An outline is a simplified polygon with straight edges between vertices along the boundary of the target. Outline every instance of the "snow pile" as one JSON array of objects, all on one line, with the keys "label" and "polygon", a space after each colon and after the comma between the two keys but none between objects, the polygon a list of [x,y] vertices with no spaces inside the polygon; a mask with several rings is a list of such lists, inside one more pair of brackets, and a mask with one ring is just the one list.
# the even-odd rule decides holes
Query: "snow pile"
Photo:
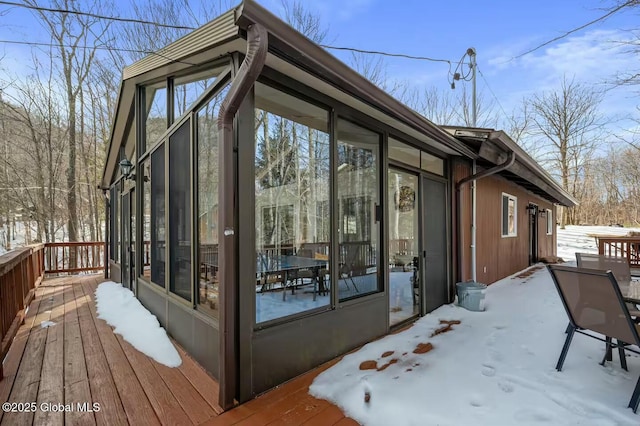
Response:
[{"label": "snow pile", "polygon": [[[368,344],[318,376],[308,390],[314,396],[329,400],[341,408],[345,414],[366,425],[525,425],[538,424],[561,425],[639,425],[640,417],[627,407],[640,370],[640,357],[627,351],[629,372],[622,370],[617,354],[604,368],[598,364],[604,353],[604,343],[578,334],[574,338],[562,372],[556,372],[555,367],[566,336],[564,331],[568,322],[566,314],[547,270],[540,266],[533,274],[508,277],[490,286],[486,293],[487,308],[486,312],[471,312],[453,305],[446,305],[419,320],[409,329]],[[441,320],[460,320],[461,324],[453,324],[450,331],[433,335],[442,327]],[[366,360],[374,369],[361,370]]]},{"label": "snow pile", "polygon": [[135,297],[131,291],[114,282],[109,281],[100,284],[95,292],[98,317],[105,320],[108,324],[114,327],[114,332],[119,334],[136,349],[160,363],[170,367],[177,367],[181,365],[181,359],[177,351],[169,339],[165,331],[160,325],[156,317],[149,312]]},{"label": "snow pile", "polygon": [[563,230],[557,227],[557,255],[567,261],[575,261],[575,252],[593,253],[598,254],[598,249],[595,239],[592,235],[624,236],[631,231],[640,231],[640,228],[630,228],[603,226],[575,226],[569,225]]}]

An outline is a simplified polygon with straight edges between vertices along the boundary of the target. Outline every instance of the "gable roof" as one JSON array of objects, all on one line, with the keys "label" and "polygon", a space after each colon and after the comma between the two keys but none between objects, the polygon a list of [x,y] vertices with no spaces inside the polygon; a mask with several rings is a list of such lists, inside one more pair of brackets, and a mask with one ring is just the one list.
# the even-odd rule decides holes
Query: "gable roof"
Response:
[{"label": "gable roof", "polygon": [[109,148],[102,179],[102,187],[108,187],[118,159],[118,149],[127,132],[131,129],[133,116],[134,94],[136,85],[199,67],[215,59],[233,52],[243,52],[246,48],[246,30],[250,25],[260,24],[269,32],[269,53],[266,65],[285,73],[296,73],[295,79],[305,79],[303,83],[371,116],[375,119],[399,130],[449,155],[461,155],[475,159],[476,153],[426,118],[400,102],[252,0],[246,0],[238,6],[158,51],[125,68],[110,139]]}]

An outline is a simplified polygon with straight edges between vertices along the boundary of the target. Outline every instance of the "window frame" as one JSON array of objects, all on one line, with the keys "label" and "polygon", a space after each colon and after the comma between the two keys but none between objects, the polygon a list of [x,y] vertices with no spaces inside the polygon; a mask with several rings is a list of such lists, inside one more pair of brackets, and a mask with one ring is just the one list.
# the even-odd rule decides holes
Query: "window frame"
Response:
[{"label": "window frame", "polygon": [[[334,206],[332,183],[333,178],[332,171],[334,164],[334,127],[336,119],[335,108],[311,96],[306,92],[297,89],[295,85],[290,86],[283,84],[280,80],[271,78],[267,75],[261,74],[257,82],[284,94],[295,98],[322,110],[326,111],[328,123],[327,133],[329,138],[329,172],[328,176],[329,188],[328,208],[330,213]],[[275,318],[259,321],[257,319],[256,305],[254,305],[252,311],[253,330],[262,330],[292,323],[301,319],[333,310],[337,305],[333,280],[330,279],[331,284],[329,288],[330,296],[327,304]],[[329,275],[333,277],[333,257],[332,240],[334,236],[332,231],[333,223],[329,223],[329,230]],[[259,222],[262,227],[262,209],[259,215],[254,216],[254,225]],[[253,138],[253,158],[255,159],[257,146],[254,131]],[[252,243],[254,256],[258,247],[255,235]],[[259,294],[254,286],[251,291],[253,299]],[[256,104],[254,99],[252,115],[255,119]],[[256,200],[254,199],[253,209],[255,215]],[[255,84],[252,91],[255,100]],[[252,171],[255,175],[255,167]],[[294,216],[296,211],[294,206]]]},{"label": "window frame", "polygon": [[[502,192],[501,195],[501,220],[500,225],[502,238],[512,238],[518,236],[518,225],[517,221],[518,213],[518,206],[517,197],[508,193]],[[508,211],[509,202],[512,201],[514,202],[514,230],[511,234],[508,230],[509,227],[508,222],[508,216],[507,219],[507,233],[505,233],[505,218],[504,214],[505,210],[504,202],[506,197],[507,201],[507,213]]]},{"label": "window frame", "polygon": [[551,209],[546,209],[546,222],[547,220],[546,227],[546,235],[548,236],[553,235],[554,224],[553,223],[553,213]]}]

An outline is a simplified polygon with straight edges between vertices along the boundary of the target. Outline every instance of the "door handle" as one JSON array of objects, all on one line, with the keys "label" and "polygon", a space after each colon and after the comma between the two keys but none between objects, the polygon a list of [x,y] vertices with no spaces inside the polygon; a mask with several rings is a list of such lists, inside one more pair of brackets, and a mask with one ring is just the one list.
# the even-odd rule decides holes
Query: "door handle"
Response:
[{"label": "door handle", "polygon": [[425,259],[427,255],[427,251],[425,249],[423,252],[423,256]]}]

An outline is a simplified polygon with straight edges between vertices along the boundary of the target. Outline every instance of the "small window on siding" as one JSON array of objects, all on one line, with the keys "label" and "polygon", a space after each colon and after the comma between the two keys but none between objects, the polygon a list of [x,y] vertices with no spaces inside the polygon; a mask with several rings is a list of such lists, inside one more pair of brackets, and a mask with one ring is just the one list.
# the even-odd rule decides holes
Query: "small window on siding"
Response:
[{"label": "small window on siding", "polygon": [[517,236],[517,198],[511,195],[504,193],[502,195],[502,237],[512,237]]},{"label": "small window on siding", "polygon": [[546,215],[547,223],[546,221],[547,227],[546,234],[548,235],[552,235],[553,233],[554,224],[553,219],[553,215],[552,210],[548,209],[546,211]]}]

